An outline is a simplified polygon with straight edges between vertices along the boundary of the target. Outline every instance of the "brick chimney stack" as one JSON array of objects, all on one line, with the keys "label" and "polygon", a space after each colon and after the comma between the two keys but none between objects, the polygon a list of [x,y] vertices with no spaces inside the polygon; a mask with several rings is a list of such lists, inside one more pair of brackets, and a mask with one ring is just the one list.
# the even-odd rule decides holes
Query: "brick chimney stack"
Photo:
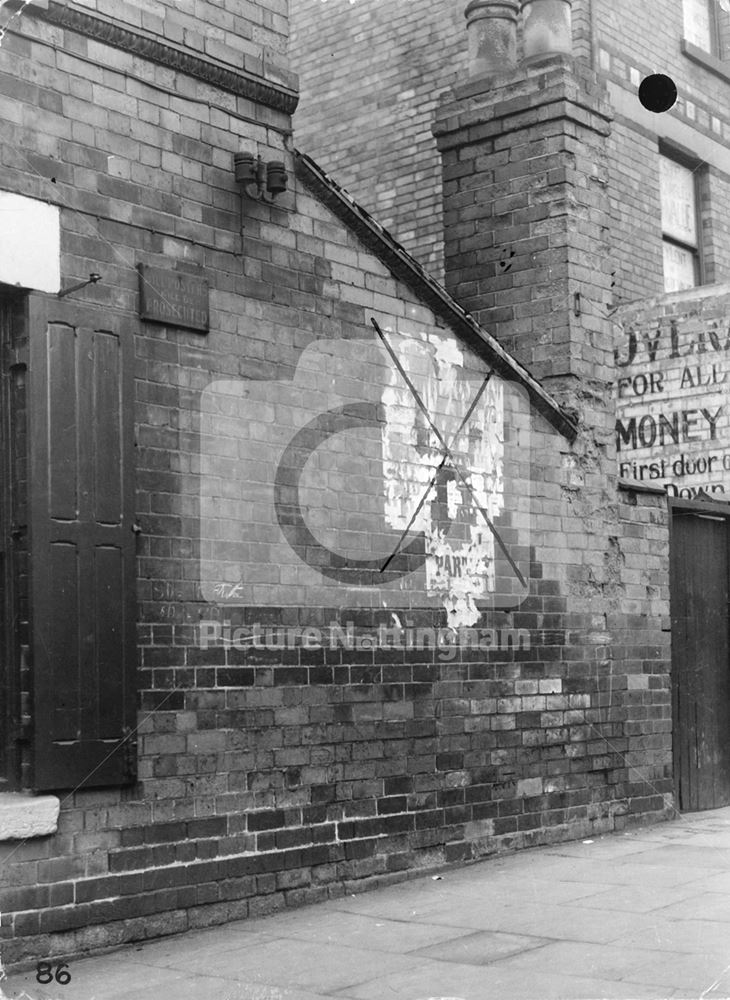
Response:
[{"label": "brick chimney stack", "polygon": [[439,109],[433,129],[443,161],[446,285],[451,294],[564,403],[580,410],[581,385],[593,380],[607,388],[612,376],[612,334],[606,308],[610,298],[610,268],[606,266],[606,246],[609,235],[607,143],[612,115],[603,86],[588,66],[571,58],[571,0],[522,0],[522,61],[513,66],[513,3],[491,3],[475,0],[466,9],[471,57],[470,78],[454,89],[453,98]]}]

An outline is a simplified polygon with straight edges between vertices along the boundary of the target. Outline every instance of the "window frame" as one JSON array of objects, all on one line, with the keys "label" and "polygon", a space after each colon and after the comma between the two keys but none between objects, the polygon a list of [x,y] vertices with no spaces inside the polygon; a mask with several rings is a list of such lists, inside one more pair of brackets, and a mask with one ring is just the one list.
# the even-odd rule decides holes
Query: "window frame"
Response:
[{"label": "window frame", "polygon": [[719,6],[715,0],[708,0],[711,42],[710,56],[711,55],[719,59],[723,59],[722,50],[722,33],[720,21],[720,10]]},{"label": "window frame", "polygon": [[22,492],[17,494],[16,463],[28,458],[23,454],[18,454],[16,436],[17,431],[13,395],[13,371],[16,367],[24,372],[26,368],[25,352],[16,348],[24,333],[25,296],[23,292],[9,285],[0,284],[0,361],[2,368],[0,391],[0,441],[4,443],[0,448],[0,613],[2,617],[0,624],[0,682],[2,689],[0,700],[0,724],[3,728],[0,737],[0,791],[19,791],[23,786],[23,747],[29,736],[24,727],[21,700],[21,639],[18,628],[20,617],[20,596],[17,542],[19,537],[26,534],[26,525],[15,522],[26,500]]},{"label": "window frame", "polygon": [[[658,145],[658,155],[692,171],[696,246],[673,236],[665,234],[663,222],[660,214],[660,222],[662,246],[667,243],[692,253],[694,262],[695,284],[691,287],[700,287],[706,283],[706,265],[703,244],[701,201],[703,173],[707,168],[706,162],[678,147],[660,139]],[[658,189],[661,203],[661,174],[660,161],[658,161]]]},{"label": "window frame", "polygon": [[683,20],[682,31],[683,41],[706,55],[722,60],[722,45],[723,35],[720,20],[720,8],[715,0],[703,0],[707,5],[710,40],[710,48],[705,48],[687,37],[685,33],[684,18],[689,0],[683,0]]}]

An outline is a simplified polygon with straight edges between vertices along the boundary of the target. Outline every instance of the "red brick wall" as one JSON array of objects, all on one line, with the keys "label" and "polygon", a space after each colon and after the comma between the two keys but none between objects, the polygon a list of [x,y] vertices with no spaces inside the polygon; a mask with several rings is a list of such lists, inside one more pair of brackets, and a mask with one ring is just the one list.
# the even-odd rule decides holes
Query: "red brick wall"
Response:
[{"label": "red brick wall", "polygon": [[[481,624],[530,630],[531,649],[463,650],[451,661],[426,652],[201,649],[194,627],[214,610],[200,596],[200,397],[213,379],[290,379],[303,350],[315,342],[371,337],[370,315],[412,339],[423,330],[448,344],[452,333],[292,176],[293,161],[282,145],[287,117],[260,106],[238,114],[229,93],[199,86],[146,63],[142,69],[121,51],[84,42],[29,19],[26,37],[8,36],[0,50],[1,86],[11,113],[0,141],[5,188],[62,204],[62,272],[65,284],[102,270],[104,281],[85,290],[83,302],[137,317],[137,262],[204,271],[211,284],[212,328],[208,335],[138,323],[136,336],[137,514],[141,529],[139,568],[140,781],[130,788],[63,793],[57,834],[0,847],[0,904],[5,964],[68,955],[332,896],[419,869],[512,848],[620,828],[626,821],[665,815],[671,801],[667,675],[666,512],[662,498],[616,494],[611,429],[597,406],[572,446],[536,414],[530,424],[532,462],[516,461],[519,476],[530,483],[527,512],[505,510],[498,525],[519,546],[530,590],[515,612],[486,611]],[[246,202],[241,234],[241,205],[232,174],[232,154],[243,146],[287,161],[293,189],[275,206]],[[274,588],[244,610],[230,608],[231,623],[302,621],[290,581],[261,579],[250,584]],[[372,514],[355,479],[338,496],[339,507],[371,525]],[[443,627],[445,611],[437,603],[405,610],[420,626]],[[305,591],[307,616],[327,623],[338,603]],[[376,607],[352,609],[358,628],[366,630],[379,620]],[[658,718],[649,738],[642,720],[648,705]],[[260,551],[246,565],[264,570],[269,556]],[[467,351],[468,366],[483,375],[485,362]],[[277,429],[276,414],[261,408],[261,421]]]}]

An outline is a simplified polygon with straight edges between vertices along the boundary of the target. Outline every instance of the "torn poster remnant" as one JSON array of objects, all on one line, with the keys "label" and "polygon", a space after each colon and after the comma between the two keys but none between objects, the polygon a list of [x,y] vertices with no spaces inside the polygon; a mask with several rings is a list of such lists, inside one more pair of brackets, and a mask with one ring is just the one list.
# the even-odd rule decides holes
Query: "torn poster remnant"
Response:
[{"label": "torn poster remnant", "polygon": [[[434,334],[419,337],[398,337],[390,340],[412,386],[394,369],[382,395],[385,417],[382,435],[386,522],[395,529],[424,533],[426,548],[426,589],[430,596],[439,596],[447,610],[449,626],[471,626],[481,617],[476,602],[495,590],[495,539],[480,509],[492,520],[504,507],[504,384],[493,375],[484,389],[485,376],[468,370],[458,344]],[[465,424],[464,419],[477,396],[479,400]]]}]

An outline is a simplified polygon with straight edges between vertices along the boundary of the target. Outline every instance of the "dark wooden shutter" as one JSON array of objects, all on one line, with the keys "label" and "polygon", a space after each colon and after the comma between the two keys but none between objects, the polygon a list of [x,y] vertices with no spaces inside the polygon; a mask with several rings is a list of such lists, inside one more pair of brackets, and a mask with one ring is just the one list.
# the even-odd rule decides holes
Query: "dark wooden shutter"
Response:
[{"label": "dark wooden shutter", "polygon": [[72,302],[32,294],[29,298],[29,397],[31,604],[33,700],[34,788],[42,790],[130,783],[134,778],[135,749],[132,738],[136,706],[135,591],[133,367],[134,351],[133,331],[130,321]]}]

